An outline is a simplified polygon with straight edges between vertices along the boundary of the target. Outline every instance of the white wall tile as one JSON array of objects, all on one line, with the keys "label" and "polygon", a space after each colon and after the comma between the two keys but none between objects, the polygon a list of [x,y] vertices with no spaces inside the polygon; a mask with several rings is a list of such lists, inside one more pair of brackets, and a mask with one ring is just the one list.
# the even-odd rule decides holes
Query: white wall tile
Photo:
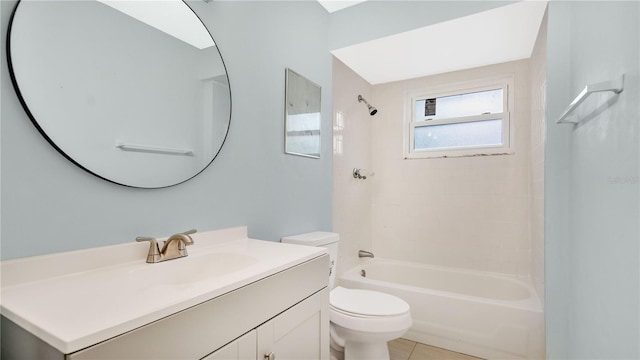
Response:
[{"label": "white wall tile", "polygon": [[357,97],[360,93],[364,98],[371,99],[371,85],[361,78],[338,60],[334,59],[333,72],[334,96],[333,100],[334,128],[334,137],[338,135],[342,144],[341,153],[334,153],[333,162],[333,231],[339,233],[341,237],[337,270],[338,274],[358,264],[359,260],[357,253],[359,249],[369,250],[373,248],[371,235],[372,227],[372,198],[373,184],[371,179],[364,180],[354,179],[352,175],[353,168],[363,168],[371,170],[371,118],[368,114],[364,105],[358,102]]},{"label": "white wall tile", "polygon": [[[377,256],[441,265],[502,272],[520,276],[529,276],[531,260],[529,254],[531,248],[529,231],[530,213],[530,173],[531,151],[530,118],[531,114],[530,65],[528,59],[486,67],[374,86],[372,103],[380,110],[372,123],[372,162],[376,172],[373,182],[373,223],[372,239]],[[515,106],[512,112],[516,128],[515,155],[436,159],[402,160],[404,96],[406,90],[507,73],[515,74]]]},{"label": "white wall tile", "polygon": [[531,81],[531,123],[530,140],[531,144],[529,181],[530,185],[530,237],[531,241],[530,262],[530,272],[532,281],[544,307],[544,194],[544,187],[545,113],[546,102],[545,101],[547,53],[547,19],[545,14],[532,54],[530,71]]},{"label": "white wall tile", "polygon": [[[375,86],[370,86],[338,61],[334,67],[339,77],[334,78],[336,96],[341,98],[334,101],[334,113],[340,112],[345,121],[342,137],[344,151],[334,162],[334,231],[342,233],[340,272],[358,263],[356,255],[359,248],[371,249],[380,257],[511,274],[524,277],[533,276],[542,279],[543,260],[537,255],[542,253],[542,225],[544,143],[539,124],[544,120],[536,117],[536,125],[531,120],[544,112],[530,104],[541,97],[528,80],[535,70],[527,59],[515,62]],[[404,95],[407,90],[433,84],[464,81],[475,76],[514,73],[516,101],[512,114],[516,128],[515,155],[437,159],[403,160]],[[352,96],[360,92],[380,110],[375,117],[370,117],[365,110],[353,105]],[[376,173],[366,181],[354,180],[350,174],[352,167],[365,167]]]}]

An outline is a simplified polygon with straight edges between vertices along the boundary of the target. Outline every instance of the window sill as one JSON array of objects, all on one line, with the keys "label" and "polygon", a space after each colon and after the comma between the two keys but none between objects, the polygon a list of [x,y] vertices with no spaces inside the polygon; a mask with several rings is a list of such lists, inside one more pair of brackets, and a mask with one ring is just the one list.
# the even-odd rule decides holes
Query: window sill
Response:
[{"label": "window sill", "polygon": [[502,156],[505,155],[515,155],[515,151],[507,151],[503,150],[494,152],[490,151],[485,152],[463,153],[455,153],[451,151],[447,151],[446,153],[442,152],[417,153],[409,154],[405,154],[403,158],[405,160],[435,159],[436,158],[449,158],[472,157]]}]

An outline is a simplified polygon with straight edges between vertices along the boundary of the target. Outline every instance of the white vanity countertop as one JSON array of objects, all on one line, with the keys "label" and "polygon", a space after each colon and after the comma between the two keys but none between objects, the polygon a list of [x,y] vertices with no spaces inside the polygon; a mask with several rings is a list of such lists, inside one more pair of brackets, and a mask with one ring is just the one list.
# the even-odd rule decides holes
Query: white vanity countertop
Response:
[{"label": "white vanity countertop", "polygon": [[1,263],[2,278],[0,313],[65,354],[71,353],[160,319],[326,253],[326,249],[248,239],[246,226],[228,229],[193,234],[194,245],[187,247],[190,256],[154,264],[145,263],[149,243],[134,243],[5,261]]}]

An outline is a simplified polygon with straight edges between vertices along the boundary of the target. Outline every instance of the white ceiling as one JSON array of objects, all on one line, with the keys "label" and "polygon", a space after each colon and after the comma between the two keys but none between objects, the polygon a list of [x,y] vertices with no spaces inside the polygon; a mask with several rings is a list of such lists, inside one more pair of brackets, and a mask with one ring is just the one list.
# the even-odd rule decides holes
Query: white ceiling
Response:
[{"label": "white ceiling", "polygon": [[180,0],[148,1],[97,0],[98,1],[159,30],[165,33],[189,44],[199,49],[210,47],[215,45],[210,35],[193,11]]},{"label": "white ceiling", "polygon": [[389,82],[454,71],[522,59],[530,57],[548,1],[523,1],[517,3],[398,34],[331,51],[335,56],[370,83],[374,85]]}]

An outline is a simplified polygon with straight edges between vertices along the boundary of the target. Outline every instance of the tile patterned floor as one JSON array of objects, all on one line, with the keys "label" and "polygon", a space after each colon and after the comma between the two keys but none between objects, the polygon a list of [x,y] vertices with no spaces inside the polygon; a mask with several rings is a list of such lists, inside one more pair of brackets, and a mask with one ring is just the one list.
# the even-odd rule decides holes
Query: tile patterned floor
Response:
[{"label": "tile patterned floor", "polygon": [[388,343],[391,360],[483,360],[476,357],[455,352],[419,343],[401,338]]}]

